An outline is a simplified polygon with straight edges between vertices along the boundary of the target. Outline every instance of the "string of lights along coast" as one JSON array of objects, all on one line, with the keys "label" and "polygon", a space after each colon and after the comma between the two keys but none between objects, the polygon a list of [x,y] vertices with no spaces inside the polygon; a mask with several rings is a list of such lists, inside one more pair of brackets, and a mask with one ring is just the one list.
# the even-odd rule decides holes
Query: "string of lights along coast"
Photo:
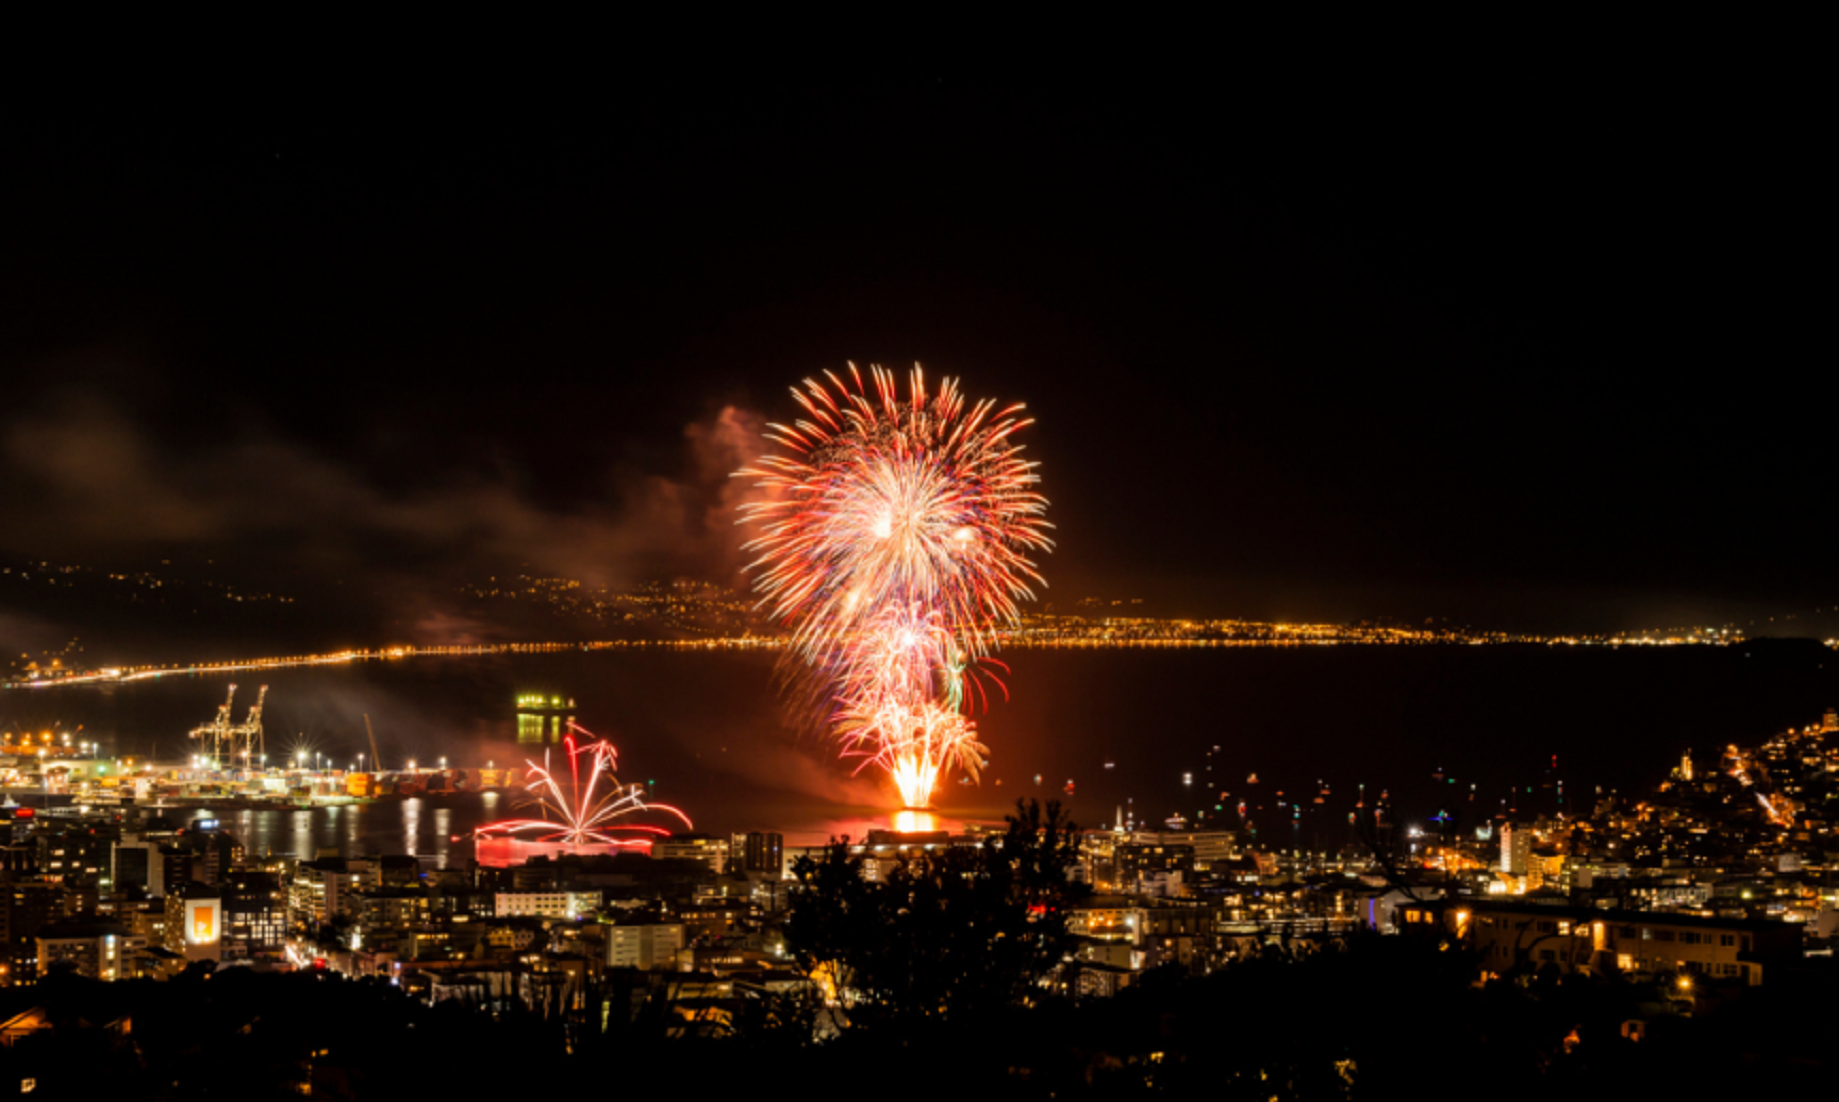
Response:
[{"label": "string of lights along coast", "polygon": [[1019,404],[1000,408],[993,399],[968,403],[953,378],[929,390],[921,367],[913,367],[904,396],[893,373],[874,365],[866,377],[851,363],[844,378],[831,371],[791,391],[806,417],[769,428],[768,439],[781,450],[738,474],[756,479],[768,498],[744,506],[744,518],[762,533],[751,542],[755,590],[792,636],[787,675],[809,680],[821,717],[845,757],[888,772],[907,807],[926,806],[942,771],[956,767],[975,779],[988,754],[970,714],[988,703],[988,685],[1006,692],[991,654],[998,630],[1019,623],[1019,604],[1045,583],[1030,556],[1051,549],[1039,475],[1013,437],[1030,423]]}]

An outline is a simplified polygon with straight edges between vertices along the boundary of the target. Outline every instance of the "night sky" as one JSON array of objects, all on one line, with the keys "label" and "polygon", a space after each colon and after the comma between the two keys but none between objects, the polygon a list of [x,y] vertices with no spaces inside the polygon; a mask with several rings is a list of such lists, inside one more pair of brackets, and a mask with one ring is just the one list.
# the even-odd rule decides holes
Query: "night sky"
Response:
[{"label": "night sky", "polygon": [[1465,70],[1234,77],[1200,67],[1031,73],[938,66],[778,80],[613,72],[568,82],[260,80],[187,92],[75,80],[10,99],[0,111],[6,239],[0,251],[0,557],[128,567],[165,558],[288,586],[362,585],[430,624],[456,583],[518,565],[614,585],[679,574],[731,582],[739,565],[729,479],[764,421],[790,416],[789,385],[848,359],[961,377],[969,393],[1028,402],[1060,547],[1046,565],[1053,600],[1142,597],[1155,612],[1274,617],[1440,619],[1491,627],[1608,629],[1781,616],[1835,606],[1833,359],[1824,338],[1825,160],[1793,67],[1752,71],[1623,57]]}]

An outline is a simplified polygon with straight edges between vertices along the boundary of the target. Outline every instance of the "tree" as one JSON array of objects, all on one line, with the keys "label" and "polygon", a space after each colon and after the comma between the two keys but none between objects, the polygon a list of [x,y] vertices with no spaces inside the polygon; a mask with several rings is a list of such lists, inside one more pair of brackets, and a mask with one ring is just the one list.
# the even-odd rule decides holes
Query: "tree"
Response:
[{"label": "tree", "polygon": [[879,882],[863,878],[863,856],[850,854],[847,839],[830,844],[821,859],[802,859],[793,867],[797,883],[786,928],[789,946],[808,974],[847,1004],[851,1024],[975,1017],[1028,1001],[1042,978],[1060,964],[1067,952],[1066,907],[1078,888],[1066,875],[1077,854],[1077,831],[1054,801],[1043,811],[1037,801],[1019,801],[1005,833],[975,845],[903,852]]},{"label": "tree", "polygon": [[330,920],[315,927],[313,939],[315,944],[323,950],[330,952],[341,952],[350,948],[350,936],[357,927],[357,921],[349,914],[340,913],[332,916]]}]

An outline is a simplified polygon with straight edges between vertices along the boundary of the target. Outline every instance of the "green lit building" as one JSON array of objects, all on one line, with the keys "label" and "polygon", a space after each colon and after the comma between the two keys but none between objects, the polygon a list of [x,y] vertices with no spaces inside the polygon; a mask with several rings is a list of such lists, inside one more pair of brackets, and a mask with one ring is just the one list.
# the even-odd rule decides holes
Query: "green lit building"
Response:
[{"label": "green lit building", "polygon": [[516,711],[516,736],[518,743],[539,745],[560,742],[574,719],[575,700],[557,695],[524,693],[518,695]]}]

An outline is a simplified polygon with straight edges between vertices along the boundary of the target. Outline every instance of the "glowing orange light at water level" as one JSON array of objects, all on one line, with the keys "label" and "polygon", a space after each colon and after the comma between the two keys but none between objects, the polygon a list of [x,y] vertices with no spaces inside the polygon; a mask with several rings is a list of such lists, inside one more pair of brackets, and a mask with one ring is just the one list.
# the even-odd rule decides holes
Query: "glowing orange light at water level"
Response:
[{"label": "glowing orange light at water level", "polygon": [[942,829],[939,817],[929,811],[907,808],[895,813],[894,826],[897,831],[903,833],[929,833]]}]

